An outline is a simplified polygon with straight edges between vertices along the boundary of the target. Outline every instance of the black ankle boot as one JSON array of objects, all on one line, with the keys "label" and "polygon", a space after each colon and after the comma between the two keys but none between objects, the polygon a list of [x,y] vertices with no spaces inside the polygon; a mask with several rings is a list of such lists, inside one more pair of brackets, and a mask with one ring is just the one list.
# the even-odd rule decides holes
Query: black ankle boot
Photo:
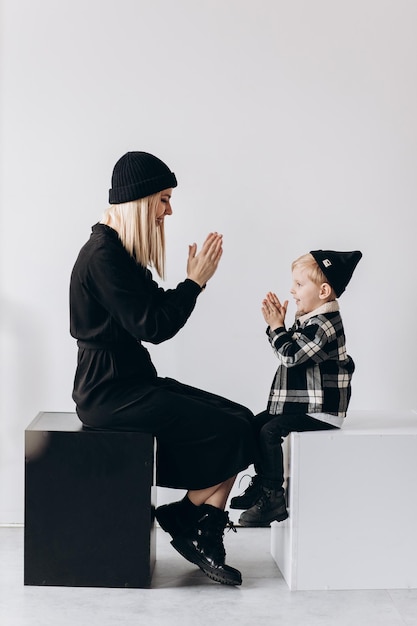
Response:
[{"label": "black ankle boot", "polygon": [[288,513],[286,507],[286,503],[283,489],[273,489],[266,487],[262,487],[262,494],[256,504],[240,515],[239,524],[245,527],[268,527],[272,521],[282,521],[288,518]]},{"label": "black ankle boot", "polygon": [[201,516],[194,529],[174,538],[171,544],[187,560],[195,564],[210,578],[222,584],[241,585],[242,579],[240,571],[225,564],[226,555],[223,542],[223,535],[225,527],[229,524],[228,513],[210,505],[205,504],[200,507]]},{"label": "black ankle boot", "polygon": [[230,504],[230,509],[247,509],[253,506],[258,500],[262,494],[262,486],[260,477],[256,474],[251,480],[250,484],[242,494],[231,499]]},{"label": "black ankle boot", "polygon": [[157,508],[155,512],[155,516],[160,526],[174,538],[179,535],[194,527],[197,521],[201,516],[200,507],[192,503],[186,495],[182,500],[164,505]]}]

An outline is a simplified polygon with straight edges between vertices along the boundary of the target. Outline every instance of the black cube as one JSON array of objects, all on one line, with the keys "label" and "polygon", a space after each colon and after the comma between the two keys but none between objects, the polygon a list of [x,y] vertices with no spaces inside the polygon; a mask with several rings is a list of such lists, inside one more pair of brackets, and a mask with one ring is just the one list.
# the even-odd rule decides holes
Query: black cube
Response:
[{"label": "black cube", "polygon": [[154,483],[154,439],[152,435],[136,432],[85,429],[75,413],[40,412],[25,431],[25,522],[24,585],[38,585],[141,588],[150,586],[155,559],[154,505],[156,494]]}]

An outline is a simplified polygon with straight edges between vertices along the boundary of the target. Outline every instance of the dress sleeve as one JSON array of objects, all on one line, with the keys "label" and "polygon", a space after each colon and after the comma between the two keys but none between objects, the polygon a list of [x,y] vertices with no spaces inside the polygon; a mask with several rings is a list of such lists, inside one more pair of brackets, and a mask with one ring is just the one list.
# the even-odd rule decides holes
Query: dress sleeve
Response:
[{"label": "dress sleeve", "polygon": [[329,353],[327,349],[330,339],[334,334],[334,328],[329,320],[323,325],[316,320],[300,330],[289,332],[282,327],[272,331],[268,329],[267,334],[273,350],[283,366],[290,368],[310,362],[316,364],[324,361],[329,358]]},{"label": "dress sleeve", "polygon": [[117,246],[98,247],[90,257],[84,278],[85,283],[84,287],[92,294],[98,305],[104,308],[115,321],[137,340],[158,344],[174,336],[184,325],[192,312],[201,289],[197,283],[189,279],[182,282],[174,289],[164,290],[152,279],[151,272],[134,261],[125,250]]}]

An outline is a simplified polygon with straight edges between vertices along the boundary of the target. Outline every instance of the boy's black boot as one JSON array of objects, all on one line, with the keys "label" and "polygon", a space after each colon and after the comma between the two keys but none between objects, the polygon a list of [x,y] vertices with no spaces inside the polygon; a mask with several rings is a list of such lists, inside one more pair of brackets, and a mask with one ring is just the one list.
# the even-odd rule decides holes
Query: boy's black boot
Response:
[{"label": "boy's black boot", "polygon": [[256,504],[247,510],[240,516],[239,525],[246,527],[268,527],[272,521],[284,521],[288,516],[284,492],[283,488],[275,489],[263,486],[261,495]]},{"label": "boy's black boot", "polygon": [[223,542],[224,529],[229,523],[228,513],[210,505],[205,504],[199,507],[201,514],[200,518],[195,528],[174,538],[171,543],[176,550],[185,558],[196,565],[210,578],[222,584],[235,585],[241,585],[242,579],[240,571],[227,565],[225,561],[226,554]]},{"label": "boy's black boot", "polygon": [[230,509],[248,509],[254,505],[258,500],[262,494],[262,486],[261,479],[259,475],[255,475],[246,489],[241,495],[233,497],[230,502]]},{"label": "boy's black boot", "polygon": [[194,527],[197,521],[201,516],[200,507],[192,503],[186,495],[182,500],[164,505],[157,508],[155,512],[155,516],[160,526],[174,538],[179,535]]}]

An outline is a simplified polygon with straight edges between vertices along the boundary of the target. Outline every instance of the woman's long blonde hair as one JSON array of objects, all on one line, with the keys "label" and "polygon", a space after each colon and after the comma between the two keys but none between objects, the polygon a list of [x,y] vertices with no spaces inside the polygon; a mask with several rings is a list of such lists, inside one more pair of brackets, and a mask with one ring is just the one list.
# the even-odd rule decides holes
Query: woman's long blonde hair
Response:
[{"label": "woman's long blonde hair", "polygon": [[129,254],[144,267],[153,267],[161,278],[165,279],[165,243],[164,222],[156,224],[156,210],[161,198],[161,192],[136,200],[120,204],[112,204],[103,214],[101,222],[110,226],[116,230],[123,245]]}]

